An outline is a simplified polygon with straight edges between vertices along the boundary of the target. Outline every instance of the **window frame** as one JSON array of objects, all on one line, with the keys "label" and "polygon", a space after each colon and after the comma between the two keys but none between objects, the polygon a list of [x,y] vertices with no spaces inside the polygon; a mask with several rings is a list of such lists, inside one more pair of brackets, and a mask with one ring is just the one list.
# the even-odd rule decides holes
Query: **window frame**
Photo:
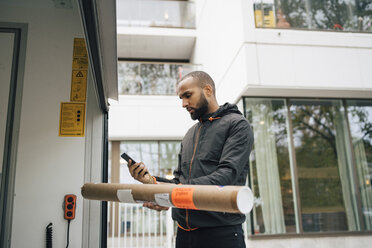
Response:
[{"label": "window frame", "polygon": [[6,122],[4,142],[3,161],[1,161],[2,171],[0,181],[0,247],[11,247],[11,241],[14,203],[15,181],[18,143],[22,103],[22,96],[24,80],[25,63],[26,57],[27,47],[28,27],[28,23],[22,23],[0,22],[0,33],[14,34],[13,45],[11,72],[9,88],[9,95],[6,116]]}]

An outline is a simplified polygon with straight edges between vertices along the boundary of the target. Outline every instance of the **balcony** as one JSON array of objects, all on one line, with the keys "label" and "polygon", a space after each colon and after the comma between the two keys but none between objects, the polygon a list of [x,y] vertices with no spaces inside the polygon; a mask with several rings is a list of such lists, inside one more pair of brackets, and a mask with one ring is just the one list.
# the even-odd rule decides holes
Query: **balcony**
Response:
[{"label": "balcony", "polygon": [[136,0],[119,0],[117,3],[117,23],[119,26],[142,27],[152,27],[175,28],[180,28],[195,29],[195,7],[193,2],[183,1],[171,1],[149,0],[140,1]]},{"label": "balcony", "polygon": [[196,37],[195,28],[195,3],[187,1],[175,1],[145,0],[141,1],[135,0],[117,0],[117,22],[118,44],[118,58],[142,59],[189,60],[192,54],[193,49]]}]

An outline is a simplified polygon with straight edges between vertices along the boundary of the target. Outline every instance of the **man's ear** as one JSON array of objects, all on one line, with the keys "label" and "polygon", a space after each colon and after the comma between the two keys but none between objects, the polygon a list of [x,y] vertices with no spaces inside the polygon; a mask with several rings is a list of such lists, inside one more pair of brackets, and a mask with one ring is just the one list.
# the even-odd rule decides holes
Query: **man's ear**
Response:
[{"label": "man's ear", "polygon": [[213,94],[213,89],[211,85],[207,84],[203,87],[205,88],[203,89],[206,96],[211,97]]}]

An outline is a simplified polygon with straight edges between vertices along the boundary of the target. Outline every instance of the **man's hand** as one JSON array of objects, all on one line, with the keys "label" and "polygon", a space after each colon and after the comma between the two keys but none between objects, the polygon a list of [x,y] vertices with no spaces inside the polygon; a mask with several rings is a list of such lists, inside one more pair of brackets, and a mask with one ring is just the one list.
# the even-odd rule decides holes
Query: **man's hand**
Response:
[{"label": "man's hand", "polygon": [[168,210],[169,208],[170,207],[166,207],[160,206],[150,202],[146,202],[142,205],[145,207],[149,208],[153,210],[159,211],[159,212],[163,210]]},{"label": "man's hand", "polygon": [[145,184],[154,184],[155,182],[152,176],[151,176],[143,162],[132,164],[132,162],[130,159],[128,163],[128,168],[130,173],[133,178]]}]

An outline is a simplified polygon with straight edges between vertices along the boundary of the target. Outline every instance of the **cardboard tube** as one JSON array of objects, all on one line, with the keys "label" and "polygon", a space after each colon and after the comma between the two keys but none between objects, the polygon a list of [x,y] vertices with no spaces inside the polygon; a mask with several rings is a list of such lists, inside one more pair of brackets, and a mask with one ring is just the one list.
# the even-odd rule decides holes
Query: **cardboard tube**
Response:
[{"label": "cardboard tube", "polygon": [[251,211],[253,204],[253,195],[250,189],[245,186],[224,186],[202,185],[187,185],[165,184],[132,184],[98,183],[100,184],[87,183],[82,187],[81,192],[83,197],[90,200],[115,201],[130,203],[152,202],[162,206],[212,211],[236,213],[240,213],[245,214]]}]

